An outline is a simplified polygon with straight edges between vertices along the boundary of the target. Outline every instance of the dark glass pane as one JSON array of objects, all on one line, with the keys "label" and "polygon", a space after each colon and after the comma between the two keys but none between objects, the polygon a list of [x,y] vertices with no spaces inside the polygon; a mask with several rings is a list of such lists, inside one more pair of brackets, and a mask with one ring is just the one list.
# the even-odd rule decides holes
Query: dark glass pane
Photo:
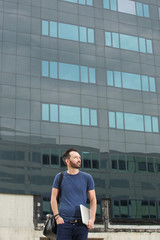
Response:
[{"label": "dark glass pane", "polygon": [[42,157],[42,161],[43,165],[49,165],[49,155],[47,154],[43,154]]}]

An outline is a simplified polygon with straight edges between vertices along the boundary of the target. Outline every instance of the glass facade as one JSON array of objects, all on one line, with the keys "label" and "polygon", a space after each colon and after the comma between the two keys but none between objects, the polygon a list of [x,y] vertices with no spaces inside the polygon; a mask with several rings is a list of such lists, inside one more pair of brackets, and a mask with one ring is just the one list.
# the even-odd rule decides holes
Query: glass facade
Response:
[{"label": "glass facade", "polygon": [[82,170],[92,174],[95,181],[98,204],[97,217],[100,217],[100,206],[102,198],[110,198],[112,207],[112,218],[118,218],[143,219],[160,218],[160,186],[159,182],[160,170],[160,136],[159,132],[160,102],[160,41],[159,37],[160,23],[160,6],[156,0],[148,2],[124,0],[37,0],[23,1],[1,0],[0,5],[0,141],[0,192],[7,193],[37,194],[42,196],[43,202],[43,214],[50,210],[50,195],[53,179],[57,173],[66,170],[62,160],[62,154],[69,147],[76,147],[82,156]]}]

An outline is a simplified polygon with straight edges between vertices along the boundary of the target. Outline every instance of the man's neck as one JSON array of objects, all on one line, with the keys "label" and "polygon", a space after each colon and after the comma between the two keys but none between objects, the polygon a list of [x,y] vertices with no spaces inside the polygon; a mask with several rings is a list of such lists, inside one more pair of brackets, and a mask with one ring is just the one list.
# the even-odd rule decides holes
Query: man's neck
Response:
[{"label": "man's neck", "polygon": [[75,175],[79,173],[79,169],[73,168],[68,168],[68,169],[67,173],[73,175]]}]

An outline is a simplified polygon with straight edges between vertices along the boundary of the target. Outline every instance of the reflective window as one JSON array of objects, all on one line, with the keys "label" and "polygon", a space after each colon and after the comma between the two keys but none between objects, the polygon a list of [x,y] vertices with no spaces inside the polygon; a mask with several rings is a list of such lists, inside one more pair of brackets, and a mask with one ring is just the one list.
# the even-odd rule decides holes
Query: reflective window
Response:
[{"label": "reflective window", "polygon": [[88,43],[94,43],[94,30],[92,29],[88,29]]},{"label": "reflective window", "polygon": [[143,17],[147,17],[148,18],[150,17],[149,12],[149,5],[140,3],[141,2],[136,2],[129,0],[103,0],[103,7],[106,9],[113,10],[111,11],[116,11],[128,14],[131,14]]},{"label": "reflective window", "polygon": [[139,114],[136,114],[124,113],[124,117],[125,129],[128,130],[140,131],[144,131],[144,129],[143,116]]},{"label": "reflective window", "polygon": [[53,122],[58,122],[58,105],[54,104],[50,104],[50,121]]},{"label": "reflective window", "polygon": [[121,200],[115,199],[117,200],[112,199],[111,203],[112,207],[111,206],[112,212],[112,218],[117,218],[136,219],[158,219],[159,217],[158,212],[159,214],[159,201],[149,200],[142,200],[124,199],[119,199]]},{"label": "reflective window", "polygon": [[126,35],[124,34],[120,34],[120,48],[133,51],[138,51],[138,37]]},{"label": "reflective window", "polygon": [[97,111],[96,110],[92,110],[91,108],[90,112],[91,120],[91,125],[93,126],[97,126]]},{"label": "reflective window", "polygon": [[[57,70],[57,62],[50,62],[50,78],[57,78],[58,77]],[[43,76],[43,75],[42,74],[42,76]]]},{"label": "reflective window", "polygon": [[106,46],[110,47],[119,48],[126,50],[134,51],[151,54],[153,53],[152,44],[152,40],[147,39],[143,38],[141,38],[134,36],[110,32],[105,32],[105,42]]},{"label": "reflective window", "polygon": [[153,132],[158,133],[159,131],[158,121],[158,117],[143,115],[130,113],[114,112],[109,112],[109,127],[112,128],[122,129],[129,130],[138,131]]},{"label": "reflective window", "polygon": [[77,65],[67,64],[63,63],[59,63],[59,78],[65,80],[79,81],[79,66]]},{"label": "reflective window", "polygon": [[42,61],[42,76],[44,77],[48,77],[49,75],[49,66],[48,61]]},{"label": "reflective window", "polygon": [[83,160],[83,168],[85,168],[90,169],[91,167],[91,153],[89,152],[83,152],[82,158]]},{"label": "reflective window", "polygon": [[143,4],[139,2],[136,2],[136,12],[137,16],[146,17],[150,18],[148,17],[150,17],[149,14],[149,6],[147,4]]},{"label": "reflective window", "polygon": [[93,68],[85,66],[81,66],[72,64],[64,63],[50,62],[46,61],[42,61],[42,77],[58,78],[58,79],[74,81],[78,82],[78,81],[95,84],[96,82],[96,75],[95,68]]},{"label": "reflective window", "polygon": [[55,22],[51,21],[50,24],[50,36],[53,37],[57,37],[57,22]]},{"label": "reflective window", "polygon": [[71,40],[78,41],[78,26],[68,24],[60,23],[59,24],[59,38],[61,38]]},{"label": "reflective window", "polygon": [[82,108],[82,125],[90,125],[90,121],[89,110],[88,108]]},{"label": "reflective window", "polygon": [[47,104],[43,103],[42,106],[42,120],[45,121],[56,122],[73,124],[80,125],[80,124],[88,126],[96,126],[98,125],[97,114],[97,110],[93,109],[76,107],[74,106],[69,106],[53,104]]},{"label": "reflective window", "polygon": [[117,33],[112,33],[112,46],[115,48],[119,48],[119,34]]},{"label": "reflective window", "polygon": [[115,128],[116,127],[115,120],[115,112],[109,112],[109,127],[111,128]]},{"label": "reflective window", "polygon": [[[65,39],[70,40],[83,42],[87,42],[93,44],[94,42],[94,29],[89,28],[80,26],[63,23],[59,23],[52,21],[48,21],[42,20],[42,35],[47,36]],[[91,3],[91,1],[87,0],[88,5],[92,4]]]},{"label": "reflective window", "polygon": [[96,83],[95,69],[96,68],[89,68],[89,82],[92,83]]},{"label": "reflective window", "polygon": [[135,74],[123,72],[122,73],[117,71],[107,71],[106,76],[107,74],[107,85],[109,86],[120,87],[134,90],[155,92],[156,90],[155,83],[155,79],[154,77],[150,77],[148,76]]},{"label": "reflective window", "polygon": [[124,125],[123,114],[122,112],[116,112],[116,125],[118,129],[124,129]]},{"label": "reflective window", "polygon": [[127,73],[123,72],[122,74],[123,88],[126,88],[136,90],[141,90],[141,80],[140,75],[136,74]]},{"label": "reflective window", "polygon": [[84,5],[93,6],[93,0],[62,0],[68,2],[76,3]]},{"label": "reflective window", "polygon": [[63,123],[79,124],[80,124],[80,108],[78,107],[64,106],[60,106],[59,110],[60,118],[60,122]]},{"label": "reflective window", "polygon": [[159,131],[158,122],[158,118],[156,117],[152,117],[152,126],[153,132],[154,132],[158,133]]},{"label": "reflective window", "polygon": [[49,121],[49,104],[42,104],[42,120],[47,121]]},{"label": "reflective window", "polygon": [[160,8],[158,8],[159,18],[160,21]]},{"label": "reflective window", "polygon": [[48,21],[42,21],[42,35],[44,35],[48,36],[49,32]]}]

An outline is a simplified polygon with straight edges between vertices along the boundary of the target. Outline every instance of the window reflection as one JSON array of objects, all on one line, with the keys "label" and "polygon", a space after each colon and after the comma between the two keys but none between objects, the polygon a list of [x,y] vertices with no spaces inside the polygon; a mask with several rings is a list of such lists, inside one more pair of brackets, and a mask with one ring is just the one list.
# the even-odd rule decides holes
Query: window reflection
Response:
[{"label": "window reflection", "polygon": [[123,72],[122,73],[117,71],[107,71],[107,84],[108,86],[121,87],[134,90],[138,90],[154,92],[156,91],[155,83],[155,79],[156,78],[143,75],[136,74]]},{"label": "window reflection", "polygon": [[95,68],[93,68],[86,66],[81,66],[73,64],[64,63],[60,63],[49,61],[51,62],[46,61],[42,61],[42,77],[58,78],[58,79],[74,81],[79,81],[87,83],[95,84],[96,82],[96,75]]},{"label": "window reflection", "polygon": [[58,122],[63,123],[76,124],[81,125],[79,124],[90,126],[96,126],[98,125],[97,114],[97,110],[93,109],[76,107],[74,106],[69,106],[53,104],[47,104],[43,103],[42,106],[42,119],[43,121]]},{"label": "window reflection", "polygon": [[136,15],[141,17],[145,17],[149,18],[150,17],[149,10],[149,5],[138,2],[135,2],[131,0],[103,0],[103,7],[106,9],[113,10],[111,11],[116,11],[128,14]]},{"label": "window reflection", "polygon": [[[48,21],[42,20],[42,35],[47,36],[69,40],[76,41],[87,42],[93,44],[94,42],[94,29],[80,26],[70,24],[54,22],[55,21]],[[90,5],[92,1],[88,1],[88,5]]]},{"label": "window reflection", "polygon": [[151,54],[153,53],[152,44],[152,40],[143,38],[141,38],[134,36],[122,34],[117,33],[105,32],[105,42],[106,46],[110,47],[119,48],[126,50],[134,51],[139,52]]},{"label": "window reflection", "polygon": [[112,207],[112,218],[118,218],[137,219],[158,219],[159,217],[159,208],[158,210],[159,205],[159,201],[149,200],[143,200],[125,199],[115,199],[117,200],[112,199],[111,203]]},{"label": "window reflection", "polygon": [[110,112],[108,113],[109,121],[109,127],[112,128],[122,129],[129,130],[138,131],[153,132],[157,133],[159,132],[158,121],[158,117],[144,115],[138,114],[128,113],[114,112]]}]

